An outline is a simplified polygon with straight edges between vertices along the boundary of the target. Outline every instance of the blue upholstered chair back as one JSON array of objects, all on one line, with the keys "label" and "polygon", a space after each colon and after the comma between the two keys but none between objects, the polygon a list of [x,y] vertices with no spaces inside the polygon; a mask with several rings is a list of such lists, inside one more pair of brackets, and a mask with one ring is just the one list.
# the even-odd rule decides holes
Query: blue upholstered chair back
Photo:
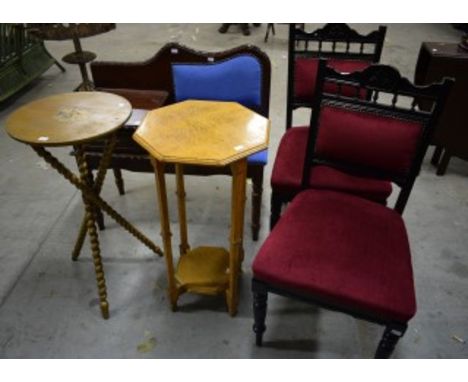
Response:
[{"label": "blue upholstered chair back", "polygon": [[[261,64],[258,59],[251,55],[243,54],[219,62],[197,63],[178,63],[172,65],[172,69],[175,101],[180,102],[188,99],[226,101],[236,102],[252,110],[259,111],[262,105],[262,69]],[[267,150],[263,150],[248,157],[248,163],[264,165],[267,163]]]},{"label": "blue upholstered chair back", "polygon": [[261,106],[262,102],[262,69],[261,64],[258,59],[251,55],[247,54],[242,54],[219,62],[197,63],[178,63],[172,65],[175,101],[177,102],[189,99],[207,100],[228,101],[238,102],[244,106],[257,111]]}]

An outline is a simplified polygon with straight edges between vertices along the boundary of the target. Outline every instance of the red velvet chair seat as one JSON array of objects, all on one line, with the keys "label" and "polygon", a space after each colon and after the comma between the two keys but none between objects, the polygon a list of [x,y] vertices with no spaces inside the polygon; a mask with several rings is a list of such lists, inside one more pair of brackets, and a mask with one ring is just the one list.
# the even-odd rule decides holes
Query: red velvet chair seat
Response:
[{"label": "red velvet chair seat", "polygon": [[[276,192],[286,195],[294,196],[300,189],[307,140],[308,128],[307,126],[289,128],[282,138],[278,150],[273,169],[271,181],[272,187]],[[386,200],[392,191],[392,186],[390,182],[361,177],[353,176],[333,168],[326,166],[315,166],[311,169],[309,185],[312,188],[333,190],[345,192],[366,198],[384,204]]]},{"label": "red velvet chair seat", "polygon": [[[318,69],[318,59],[314,58],[298,58],[295,62],[294,96],[297,100],[303,102],[311,102],[315,94],[316,80]],[[344,72],[349,73],[357,71],[361,71],[370,66],[372,62],[360,60],[348,60],[330,58],[327,62],[327,65],[340,72]],[[343,94],[348,95],[354,95],[355,89],[349,85],[348,87],[343,88]],[[336,92],[334,84],[326,83],[324,91],[333,93]],[[365,93],[361,92],[360,96],[365,98]]]},{"label": "red velvet chair seat", "polygon": [[308,190],[299,194],[288,207],[261,248],[253,263],[254,278],[272,285],[322,301],[385,320],[407,321],[414,316],[416,308],[410,250],[406,230],[401,216],[396,212],[386,207],[355,196],[331,191]]}]

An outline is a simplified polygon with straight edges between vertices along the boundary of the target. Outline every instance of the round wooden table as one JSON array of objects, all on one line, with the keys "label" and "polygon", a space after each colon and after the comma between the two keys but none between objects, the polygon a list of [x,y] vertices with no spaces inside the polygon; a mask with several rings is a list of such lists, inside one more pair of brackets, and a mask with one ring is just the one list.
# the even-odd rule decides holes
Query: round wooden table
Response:
[{"label": "round wooden table", "polygon": [[[87,232],[90,238],[91,247],[96,276],[102,316],[107,319],[109,315],[109,307],[104,272],[101,257],[96,222],[96,214],[98,209],[104,211],[123,227],[157,254],[162,255],[162,251],[151,241],[134,227],[99,196],[116,141],[114,132],[125,123],[130,116],[132,109],[130,103],[122,97],[108,93],[98,92],[77,92],[54,95],[34,101],[19,108],[10,115],[6,122],[6,130],[11,137],[32,147],[34,151],[70,182],[81,191],[85,209],[85,214],[80,231],[72,256],[72,260],[77,260]],[[82,145],[95,139],[104,137],[109,139],[95,179],[87,167]],[[79,177],[74,174],[45,148],[49,147],[68,146],[73,145],[79,170]]]},{"label": "round wooden table", "polygon": [[[193,99],[150,111],[143,122],[133,135],[134,139],[150,153],[156,176],[161,227],[168,276],[169,294],[172,309],[176,310],[178,297],[185,292],[192,292],[211,295],[221,293],[225,293],[229,313],[234,316],[237,312],[238,296],[238,279],[240,266],[243,256],[243,233],[247,161],[249,155],[267,148],[269,136],[270,120],[234,102],[193,101]],[[230,166],[232,172],[231,223],[229,242],[229,250],[220,247],[204,246],[190,249],[188,240],[183,173],[183,164],[190,164],[212,166]],[[176,177],[180,234],[180,256],[176,269],[174,269],[164,170],[165,163],[174,163],[176,168]]]}]

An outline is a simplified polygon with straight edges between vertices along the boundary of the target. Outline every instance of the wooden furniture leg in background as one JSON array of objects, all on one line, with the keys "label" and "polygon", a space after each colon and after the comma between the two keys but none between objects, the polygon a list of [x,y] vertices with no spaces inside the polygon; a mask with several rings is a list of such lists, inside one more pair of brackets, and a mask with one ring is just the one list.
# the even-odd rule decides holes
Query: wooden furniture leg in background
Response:
[{"label": "wooden furniture leg in background", "polygon": [[[250,35],[250,31],[249,24],[247,23],[241,23],[239,25],[244,36],[246,36]],[[223,33],[223,34],[227,32],[229,28],[232,24],[224,23],[223,23],[221,27],[218,29],[219,33]]]},{"label": "wooden furniture leg in background", "polygon": [[440,161],[440,158],[443,152],[443,147],[439,145],[436,145],[434,149],[433,156],[432,154],[431,160],[431,164],[436,167],[437,167]]},{"label": "wooden furniture leg in background", "polygon": [[120,195],[124,195],[125,194],[125,190],[123,178],[122,173],[120,168],[116,168],[116,166],[113,170],[115,181],[118,191]]},{"label": "wooden furniture leg in background", "polygon": [[266,34],[264,40],[265,44],[268,40],[270,31],[271,29],[272,34],[275,35],[275,28],[274,23],[267,23],[267,27]]},{"label": "wooden furniture leg in background", "polygon": [[445,149],[442,155],[442,157],[439,163],[437,168],[436,175],[441,176],[442,176],[445,174],[452,155],[451,154],[447,149]]}]

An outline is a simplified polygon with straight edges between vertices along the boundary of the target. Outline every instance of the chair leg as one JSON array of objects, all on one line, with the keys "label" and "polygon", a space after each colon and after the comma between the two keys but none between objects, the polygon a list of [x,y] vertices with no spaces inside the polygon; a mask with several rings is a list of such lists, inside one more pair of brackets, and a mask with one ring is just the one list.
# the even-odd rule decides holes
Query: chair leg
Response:
[{"label": "chair leg", "polygon": [[443,154],[441,159],[438,165],[436,173],[437,176],[443,176],[446,172],[449,162],[451,158],[451,154],[449,153],[447,149],[446,149]]},{"label": "chair leg", "polygon": [[121,170],[120,168],[113,168],[113,170],[115,181],[118,191],[120,195],[124,195],[125,193],[124,183]]},{"label": "chair leg", "polygon": [[267,27],[266,34],[264,38],[264,42],[266,43],[268,41],[270,30],[272,30],[274,36],[275,32],[274,31],[274,24],[270,23],[267,23]]},{"label": "chair leg", "polygon": [[282,204],[283,204],[282,198],[274,191],[272,191],[271,197],[271,201],[270,222],[270,231],[273,229],[280,217]]},{"label": "chair leg", "polygon": [[292,127],[292,123],[293,113],[292,107],[289,103],[287,106],[286,115],[286,130]]},{"label": "chair leg", "polygon": [[244,36],[248,36],[250,35],[250,31],[249,24],[247,23],[242,23],[244,24],[240,24],[241,30]]},{"label": "chair leg", "polygon": [[443,152],[443,147],[439,145],[436,145],[434,150],[433,155],[431,159],[431,164],[436,167],[438,166],[440,159],[441,156]]},{"label": "chair leg", "polygon": [[254,320],[253,331],[255,332],[256,338],[256,346],[262,346],[263,338],[263,334],[266,329],[265,322],[267,307],[267,301],[268,295],[266,291],[253,291],[253,298]]},{"label": "chair leg", "polygon": [[252,215],[251,219],[252,237],[254,241],[258,240],[260,225],[261,208],[263,187],[263,167],[260,167],[254,174],[252,177]]},{"label": "chair leg", "polygon": [[268,40],[269,34],[270,27],[269,29],[269,24],[267,24],[267,28],[266,33],[264,39],[265,44]]},{"label": "chair leg", "polygon": [[396,327],[388,326],[386,327],[381,340],[376,351],[375,356],[376,359],[382,359],[389,358],[393,352],[396,345],[398,341],[404,334],[406,330],[406,325],[400,327]]}]

